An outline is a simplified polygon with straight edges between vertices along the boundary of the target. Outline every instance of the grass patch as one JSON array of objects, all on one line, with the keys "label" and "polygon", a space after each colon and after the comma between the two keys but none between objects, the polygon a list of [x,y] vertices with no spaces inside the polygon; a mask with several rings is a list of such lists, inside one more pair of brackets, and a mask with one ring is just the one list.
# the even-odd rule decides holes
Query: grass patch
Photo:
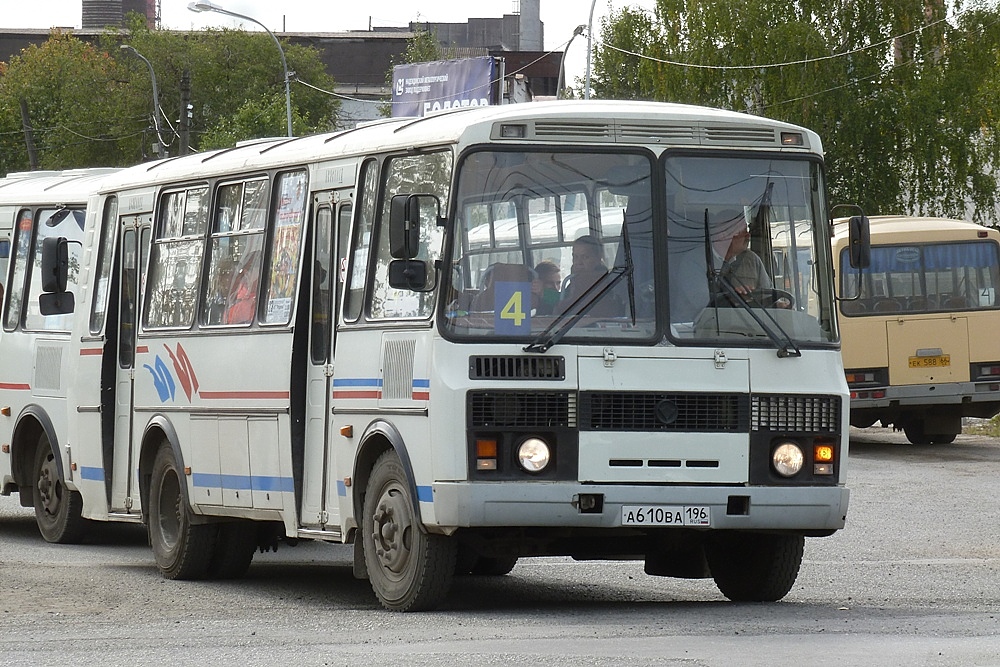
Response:
[{"label": "grass patch", "polygon": [[996,437],[1000,437],[1000,414],[990,419],[967,419],[963,420],[963,433],[973,435],[978,435]]}]

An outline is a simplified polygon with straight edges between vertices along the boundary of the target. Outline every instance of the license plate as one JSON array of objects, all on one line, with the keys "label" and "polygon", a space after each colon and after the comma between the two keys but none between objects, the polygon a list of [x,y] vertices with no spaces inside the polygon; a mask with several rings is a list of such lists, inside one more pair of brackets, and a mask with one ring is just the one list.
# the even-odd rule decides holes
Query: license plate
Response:
[{"label": "license plate", "polygon": [[909,368],[918,368],[941,367],[950,366],[950,355],[936,355],[934,356],[913,356],[909,357]]},{"label": "license plate", "polygon": [[622,507],[621,522],[622,526],[711,526],[709,506],[687,506],[627,505]]}]

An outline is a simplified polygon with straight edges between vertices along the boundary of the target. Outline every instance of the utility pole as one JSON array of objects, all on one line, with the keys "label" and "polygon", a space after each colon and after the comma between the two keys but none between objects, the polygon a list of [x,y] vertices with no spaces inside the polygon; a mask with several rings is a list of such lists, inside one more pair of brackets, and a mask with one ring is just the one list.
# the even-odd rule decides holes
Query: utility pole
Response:
[{"label": "utility pole", "polygon": [[190,143],[190,126],[192,115],[192,106],[190,103],[190,71],[184,70],[182,74],[180,86],[180,114],[178,122],[179,132],[179,155],[186,155],[189,153]]},{"label": "utility pole", "polygon": [[33,129],[31,124],[26,100],[22,97],[20,100],[20,109],[22,120],[22,124],[25,135],[25,139],[29,162],[29,166],[31,170],[37,170],[39,165],[37,152],[33,138]]}]

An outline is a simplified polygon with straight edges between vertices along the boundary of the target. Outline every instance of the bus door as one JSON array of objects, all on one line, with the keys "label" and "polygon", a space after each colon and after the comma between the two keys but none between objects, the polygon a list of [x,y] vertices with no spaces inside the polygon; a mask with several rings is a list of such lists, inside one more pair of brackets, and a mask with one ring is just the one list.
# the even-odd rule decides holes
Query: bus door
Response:
[{"label": "bus door", "polygon": [[345,256],[351,218],[353,191],[345,189],[321,193],[315,197],[313,209],[313,224],[314,236],[312,266],[310,353],[307,382],[306,425],[302,505],[300,515],[302,524],[313,528],[338,530],[340,525],[338,496],[341,483],[330,474],[334,467],[331,445],[331,400],[337,307],[343,291]]},{"label": "bus door", "polygon": [[136,345],[136,333],[138,325],[138,302],[146,261],[146,254],[150,238],[151,214],[122,219],[119,243],[119,284],[118,303],[119,313],[117,334],[107,333],[118,337],[118,356],[116,386],[111,504],[110,511],[115,512],[127,512],[132,509],[134,496],[138,487],[137,470],[138,460],[133,454],[132,432]]}]

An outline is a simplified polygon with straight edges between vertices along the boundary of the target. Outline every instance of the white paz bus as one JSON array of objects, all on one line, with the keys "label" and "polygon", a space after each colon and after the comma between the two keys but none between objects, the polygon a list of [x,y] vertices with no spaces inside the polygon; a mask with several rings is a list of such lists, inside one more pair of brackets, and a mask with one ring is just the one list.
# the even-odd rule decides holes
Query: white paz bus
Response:
[{"label": "white paz bus", "polygon": [[[711,577],[731,600],[776,600],[786,595],[797,575],[806,536],[828,536],[845,525],[848,405],[833,298],[830,231],[820,140],[808,130],[742,114],[675,105],[615,102],[557,102],[482,108],[416,119],[395,119],[336,134],[268,141],[131,168],[101,189],[84,238],[82,280],[75,300],[71,440],[61,453],[89,519],[146,522],[159,570],[170,578],[233,577],[244,573],[256,549],[286,538],[354,543],[356,576],[368,578],[382,605],[391,610],[428,609],[443,601],[455,574],[507,574],[523,556],[563,555],[579,559],[641,559],[652,576]],[[778,281],[772,246],[791,229],[804,267]],[[53,242],[49,265],[57,297],[60,245]],[[738,236],[745,254],[730,258]]]},{"label": "white paz bus", "polygon": [[81,498],[73,488],[73,472],[63,467],[66,457],[58,455],[69,447],[67,394],[70,383],[70,332],[73,317],[66,314],[45,314],[40,309],[44,278],[40,269],[45,239],[65,239],[67,275],[70,289],[74,289],[79,277],[82,240],[89,200],[99,188],[98,182],[116,170],[108,169],[65,170],[15,173],[0,179],[0,298],[3,304],[3,326],[0,335],[0,490],[5,496],[17,492],[22,506],[34,508],[40,533],[51,542],[71,542],[81,537],[87,528],[80,517]]}]

